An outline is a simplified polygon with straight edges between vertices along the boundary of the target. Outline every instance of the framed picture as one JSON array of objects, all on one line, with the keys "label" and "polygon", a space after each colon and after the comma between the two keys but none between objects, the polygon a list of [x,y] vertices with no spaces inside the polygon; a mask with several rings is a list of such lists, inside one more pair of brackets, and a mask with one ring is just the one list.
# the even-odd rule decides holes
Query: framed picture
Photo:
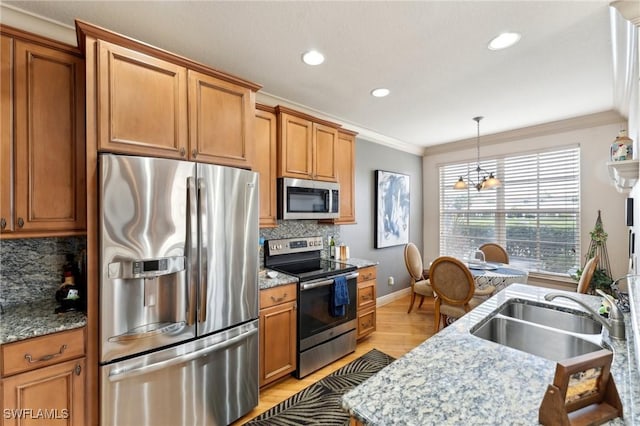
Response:
[{"label": "framed picture", "polygon": [[568,412],[574,411],[591,404],[603,401],[607,383],[609,379],[610,367],[613,355],[613,353],[607,350],[602,350],[589,355],[569,359],[558,363],[554,380],[554,385],[560,389],[560,396],[564,398],[565,405]]},{"label": "framed picture", "polygon": [[375,170],[376,196],[375,248],[381,248],[407,244],[409,240],[410,198],[410,177],[403,174],[380,170]]}]

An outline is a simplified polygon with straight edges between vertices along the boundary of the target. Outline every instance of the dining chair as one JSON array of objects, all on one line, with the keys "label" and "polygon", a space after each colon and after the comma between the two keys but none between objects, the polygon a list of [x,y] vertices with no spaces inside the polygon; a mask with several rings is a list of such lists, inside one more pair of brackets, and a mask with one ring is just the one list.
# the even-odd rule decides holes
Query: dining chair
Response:
[{"label": "dining chair", "polygon": [[484,253],[486,261],[495,262],[506,264],[510,263],[509,262],[509,257],[507,251],[500,245],[496,243],[486,243],[478,248]]},{"label": "dining chair", "polygon": [[413,307],[417,295],[421,295],[421,299],[418,308],[422,306],[425,296],[429,297],[433,297],[434,295],[429,279],[425,279],[423,275],[424,267],[421,255],[416,245],[412,243],[408,243],[405,247],[404,252],[404,256],[405,264],[410,275],[411,287],[411,299],[408,313],[410,313]]},{"label": "dining chair", "polygon": [[441,256],[434,260],[431,265],[429,274],[432,288],[436,296],[435,303],[434,332],[437,333],[440,328],[440,323],[444,316],[455,318],[459,318],[480,304],[485,300],[475,296],[490,296],[495,290],[495,286],[488,286],[482,289],[476,289],[474,279],[470,271],[463,262],[455,258],[447,256]]},{"label": "dining chair", "polygon": [[598,255],[595,255],[594,257],[588,260],[584,267],[579,280],[576,291],[579,293],[585,294],[588,292],[590,284],[592,278],[598,263]]}]

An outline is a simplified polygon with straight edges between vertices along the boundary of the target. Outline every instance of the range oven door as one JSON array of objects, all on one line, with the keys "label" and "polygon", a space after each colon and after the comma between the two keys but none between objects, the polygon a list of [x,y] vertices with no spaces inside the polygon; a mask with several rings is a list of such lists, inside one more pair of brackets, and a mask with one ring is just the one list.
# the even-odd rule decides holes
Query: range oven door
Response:
[{"label": "range oven door", "polygon": [[349,303],[345,311],[345,315],[337,317],[331,315],[331,309],[334,279],[329,278],[299,283],[298,311],[299,349],[303,351],[319,344],[341,333],[351,330],[356,327],[357,289],[357,280],[358,272],[347,275],[347,286],[349,294]]}]

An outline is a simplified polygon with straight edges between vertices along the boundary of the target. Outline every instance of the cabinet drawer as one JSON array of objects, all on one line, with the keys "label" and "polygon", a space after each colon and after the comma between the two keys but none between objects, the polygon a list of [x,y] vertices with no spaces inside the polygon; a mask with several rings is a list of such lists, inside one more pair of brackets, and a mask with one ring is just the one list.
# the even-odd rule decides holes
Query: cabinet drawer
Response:
[{"label": "cabinet drawer", "polygon": [[260,309],[262,309],[277,305],[286,302],[295,301],[297,297],[296,293],[297,289],[297,283],[294,283],[263,290],[260,291]]},{"label": "cabinet drawer", "polygon": [[359,271],[358,282],[362,282],[376,279],[376,273],[377,267],[375,266],[372,266],[368,267],[359,269]]},{"label": "cabinet drawer", "polygon": [[2,354],[2,375],[6,376],[34,369],[72,359],[84,356],[85,352],[85,327],[77,329],[71,330],[28,339],[18,342],[5,344],[1,346]]},{"label": "cabinet drawer", "polygon": [[358,314],[357,337],[358,339],[367,335],[375,331],[376,327],[376,313],[375,309],[369,310]]},{"label": "cabinet drawer", "polygon": [[370,305],[375,305],[376,301],[375,288],[375,282],[367,282],[363,283],[359,283],[358,286],[358,292],[357,290],[358,298],[357,305],[358,309],[364,308]]}]

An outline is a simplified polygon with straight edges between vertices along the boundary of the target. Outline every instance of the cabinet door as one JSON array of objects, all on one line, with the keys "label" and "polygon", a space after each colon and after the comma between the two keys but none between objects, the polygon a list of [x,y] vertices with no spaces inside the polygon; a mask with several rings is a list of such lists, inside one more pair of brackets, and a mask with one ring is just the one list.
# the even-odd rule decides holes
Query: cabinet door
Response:
[{"label": "cabinet door", "polygon": [[55,425],[81,426],[85,425],[85,357],[16,375],[3,379],[2,387],[3,415],[5,426]]},{"label": "cabinet door", "polygon": [[315,123],[313,124],[314,142],[314,152],[313,156],[314,160],[314,168],[313,179],[325,181],[330,181],[334,182],[337,180],[336,165],[336,151],[338,140],[338,133],[336,128]]},{"label": "cabinet door", "polygon": [[16,41],[14,62],[15,104],[15,218],[17,231],[52,231],[81,230],[86,227],[84,128],[84,62],[81,58],[36,44]]},{"label": "cabinet door", "polygon": [[276,116],[273,112],[256,109],[255,128],[255,144],[256,154],[254,164],[254,170],[260,174],[260,228],[277,227],[276,213],[277,215],[276,206],[277,199],[276,188],[276,151],[277,147],[276,140]]},{"label": "cabinet door", "polygon": [[191,159],[205,162],[252,169],[254,157],[253,135],[254,121],[254,109],[255,97],[251,90],[201,73],[189,70],[189,76],[188,109],[189,119]]},{"label": "cabinet door", "polygon": [[296,368],[296,302],[292,301],[260,310],[260,332],[261,336],[260,355],[260,387],[293,372]]},{"label": "cabinet door", "polygon": [[102,151],[175,158],[187,158],[187,78],[186,68],[113,44],[100,40],[98,46],[97,80],[98,84],[98,150]]},{"label": "cabinet door", "polygon": [[13,199],[14,181],[13,177],[14,153],[14,148],[13,119],[12,113],[13,109],[13,40],[9,37],[3,35],[0,39],[1,43],[0,48],[0,61],[1,65],[0,88],[0,98],[1,102],[0,109],[0,217],[0,232],[9,232],[13,230],[14,224],[13,211],[14,213]]},{"label": "cabinet door", "polygon": [[336,166],[337,178],[340,185],[340,217],[334,223],[343,224],[351,224],[355,223],[355,135],[339,132],[336,153]]},{"label": "cabinet door", "polygon": [[312,144],[313,140],[313,122],[285,113],[279,113],[280,150],[278,155],[279,167],[279,176],[296,178],[311,179],[313,175],[313,148]]}]

